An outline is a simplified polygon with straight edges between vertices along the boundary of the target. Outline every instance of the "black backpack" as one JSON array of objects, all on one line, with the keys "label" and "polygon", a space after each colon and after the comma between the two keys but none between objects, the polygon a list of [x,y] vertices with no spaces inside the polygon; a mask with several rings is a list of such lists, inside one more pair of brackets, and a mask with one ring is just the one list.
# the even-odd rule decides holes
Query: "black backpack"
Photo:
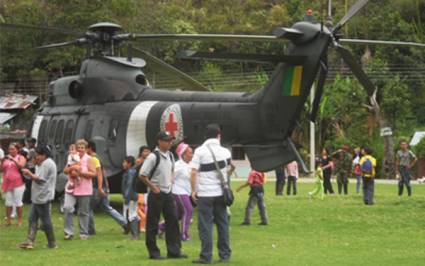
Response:
[{"label": "black backpack", "polygon": [[[147,193],[148,190],[146,185],[140,178],[139,173],[141,168],[143,164],[142,164],[137,167],[136,168],[136,178],[134,178],[134,188],[137,193]],[[160,156],[159,151],[155,150],[153,153],[155,154],[156,159],[155,164],[151,171],[150,172],[148,177],[149,179],[150,180],[155,172],[160,162]],[[170,156],[173,163],[173,172],[174,170],[174,157],[172,153],[171,154]]]}]

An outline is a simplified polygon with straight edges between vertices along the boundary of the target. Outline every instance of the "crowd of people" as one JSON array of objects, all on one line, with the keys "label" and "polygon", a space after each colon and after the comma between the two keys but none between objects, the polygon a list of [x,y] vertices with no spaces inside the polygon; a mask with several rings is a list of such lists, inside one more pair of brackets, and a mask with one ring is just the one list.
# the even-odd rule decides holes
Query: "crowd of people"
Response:
[{"label": "crowd of people", "polygon": [[[351,153],[349,145],[345,144],[341,148],[331,153],[327,149],[323,149],[320,155],[316,157],[315,164],[316,168],[315,175],[315,189],[307,194],[311,197],[318,196],[323,199],[326,194],[334,195],[335,193],[333,189],[331,180],[332,176],[336,177],[337,188],[338,194],[348,195],[348,186],[349,178],[355,178],[356,182],[356,193],[359,194],[363,193],[363,197],[365,205],[373,205],[374,187],[374,182],[376,175],[377,160],[372,154],[372,150],[367,147],[355,147]],[[406,187],[408,196],[412,196],[411,177],[411,170],[417,162],[417,156],[410,150],[406,140],[401,140],[399,144],[399,149],[396,154],[396,163],[395,168],[397,172],[398,186],[398,194],[401,198],[403,194],[404,187]],[[293,186],[293,195],[296,195],[296,191],[298,175],[297,163],[295,161],[276,169],[276,195],[280,197],[283,193],[286,177],[288,181],[287,195],[291,194],[291,186]]]},{"label": "crowd of people", "polygon": [[[122,229],[124,234],[130,234],[132,240],[139,240],[141,231],[145,232],[145,242],[149,255],[152,260],[188,258],[182,251],[182,242],[192,239],[189,231],[194,206],[198,208],[198,232],[201,243],[200,256],[192,263],[207,264],[212,263],[213,245],[213,224],[217,226],[218,239],[217,244],[220,263],[230,261],[231,253],[229,237],[229,202],[227,188],[229,184],[229,178],[235,169],[231,161],[231,153],[219,143],[221,134],[219,125],[209,125],[206,129],[206,138],[204,143],[194,151],[188,144],[182,142],[175,149],[176,159],[171,151],[173,138],[169,133],[161,131],[156,136],[157,145],[153,151],[147,146],[140,147],[138,157],[126,156],[122,162],[122,181],[121,185],[123,201],[122,214],[110,205],[108,194],[109,188],[101,160],[97,155],[95,142],[81,139],[70,145],[66,164],[63,172],[69,177],[66,184],[63,209],[64,221],[64,240],[72,240],[74,236],[73,220],[76,212],[79,226],[79,239],[86,240],[96,234],[94,210],[99,208],[115,220]],[[55,196],[55,184],[58,171],[56,164],[52,159],[51,149],[46,145],[36,145],[36,140],[31,138],[26,141],[25,148],[14,142],[9,145],[7,155],[0,149],[1,169],[3,173],[2,191],[4,195],[6,208],[6,225],[12,225],[12,211],[16,209],[17,225],[22,227],[23,203],[31,203],[27,239],[18,246],[24,249],[33,249],[37,231],[41,229],[45,232],[49,248],[57,247],[51,219],[51,203]],[[323,199],[326,194],[334,194],[331,179],[335,174],[339,194],[348,194],[348,177],[356,177],[356,193],[361,193],[362,186],[364,203],[368,205],[374,204],[374,183],[377,161],[367,147],[354,149],[351,155],[349,145],[344,145],[342,148],[330,154],[325,148],[316,159],[316,173],[314,190],[308,193],[309,198],[317,196]],[[246,187],[250,187],[249,196],[242,225],[247,226],[251,224],[251,214],[257,204],[260,212],[261,225],[269,225],[264,195],[265,174],[252,169],[246,182],[235,190],[239,192]],[[405,186],[409,197],[412,193],[410,169],[415,165],[417,158],[409,149],[406,141],[400,141],[400,149],[397,153],[396,167],[400,177],[398,193],[401,197]],[[298,195],[297,182],[299,174],[297,161],[294,161],[276,169],[276,195],[283,195],[285,180],[287,179],[287,195]],[[156,242],[158,235],[165,234],[167,256],[162,256]],[[41,227],[37,226],[40,219]],[[161,214],[164,220],[160,222]]]},{"label": "crowd of people", "polygon": [[[224,186],[228,186],[230,173],[235,169],[231,162],[231,152],[220,145],[220,129],[218,125],[209,125],[206,129],[206,141],[194,151],[188,144],[182,142],[176,147],[177,160],[170,150],[172,146],[173,138],[168,132],[159,132],[156,137],[157,145],[153,151],[147,146],[140,147],[138,158],[127,156],[122,161],[122,179],[123,213],[119,212],[110,205],[108,194],[109,188],[101,160],[97,155],[95,142],[81,139],[70,145],[66,164],[62,172],[67,175],[67,181],[64,188],[63,221],[64,240],[73,240],[74,234],[73,218],[78,217],[79,240],[86,240],[96,233],[94,209],[99,208],[115,220],[118,225],[122,227],[124,234],[131,234],[131,239],[138,240],[141,231],[145,231],[145,241],[150,260],[188,258],[183,252],[181,242],[191,240],[189,229],[192,219],[193,205],[198,207],[198,230],[201,241],[200,257],[192,263],[207,264],[212,262],[213,236],[213,225],[216,224],[218,229],[218,239],[217,243],[220,262],[227,262],[232,255],[229,240],[229,228],[228,205],[223,197]],[[24,148],[16,143],[10,143],[6,157],[0,148],[1,169],[3,173],[2,184],[2,191],[5,198],[6,212],[6,225],[10,226],[12,222],[13,210],[16,210],[18,226],[22,227],[22,215],[24,201],[31,204],[28,216],[28,232],[26,240],[18,246],[23,249],[33,249],[37,232],[41,230],[45,232],[49,248],[57,247],[51,219],[51,203],[55,196],[55,188],[57,173],[61,171],[53,160],[50,147],[46,145],[36,145],[36,139],[28,139]],[[166,257],[162,256],[156,242],[158,235],[164,232],[167,250]],[[162,214],[164,221],[159,221]]]}]

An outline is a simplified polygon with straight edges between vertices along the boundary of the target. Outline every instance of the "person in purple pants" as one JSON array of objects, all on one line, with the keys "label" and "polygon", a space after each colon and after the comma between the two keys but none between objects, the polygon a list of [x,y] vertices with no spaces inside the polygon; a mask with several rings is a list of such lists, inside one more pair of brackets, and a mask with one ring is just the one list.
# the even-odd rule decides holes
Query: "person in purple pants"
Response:
[{"label": "person in purple pants", "polygon": [[[193,151],[189,145],[183,142],[177,146],[176,151],[179,158],[175,165],[175,176],[172,191],[175,200],[178,218],[181,223],[182,230],[181,231],[181,237],[182,241],[186,241],[191,239],[189,233],[189,228],[192,218],[193,207],[190,198],[191,192],[190,175],[191,169],[189,164],[193,156]],[[159,234],[165,231],[165,223],[161,223],[159,226]]]}]

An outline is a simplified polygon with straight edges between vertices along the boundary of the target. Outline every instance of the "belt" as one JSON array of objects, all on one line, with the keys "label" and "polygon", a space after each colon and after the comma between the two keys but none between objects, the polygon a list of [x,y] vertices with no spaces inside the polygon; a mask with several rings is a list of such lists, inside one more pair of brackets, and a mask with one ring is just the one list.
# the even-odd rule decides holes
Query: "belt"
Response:
[{"label": "belt", "polygon": [[[199,172],[204,172],[215,171],[216,169],[214,161],[213,163],[205,164],[200,164]],[[226,159],[228,160],[222,160],[217,162],[220,169],[222,169],[226,167],[226,166],[230,164],[230,159]]]}]

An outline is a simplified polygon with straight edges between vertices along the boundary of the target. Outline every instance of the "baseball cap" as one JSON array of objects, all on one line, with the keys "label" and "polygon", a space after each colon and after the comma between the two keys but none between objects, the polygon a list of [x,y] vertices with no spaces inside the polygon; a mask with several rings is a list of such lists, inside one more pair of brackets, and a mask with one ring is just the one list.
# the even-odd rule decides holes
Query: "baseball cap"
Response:
[{"label": "baseball cap", "polygon": [[157,140],[170,141],[174,139],[174,137],[169,133],[165,131],[161,131],[157,134],[156,138]]}]

